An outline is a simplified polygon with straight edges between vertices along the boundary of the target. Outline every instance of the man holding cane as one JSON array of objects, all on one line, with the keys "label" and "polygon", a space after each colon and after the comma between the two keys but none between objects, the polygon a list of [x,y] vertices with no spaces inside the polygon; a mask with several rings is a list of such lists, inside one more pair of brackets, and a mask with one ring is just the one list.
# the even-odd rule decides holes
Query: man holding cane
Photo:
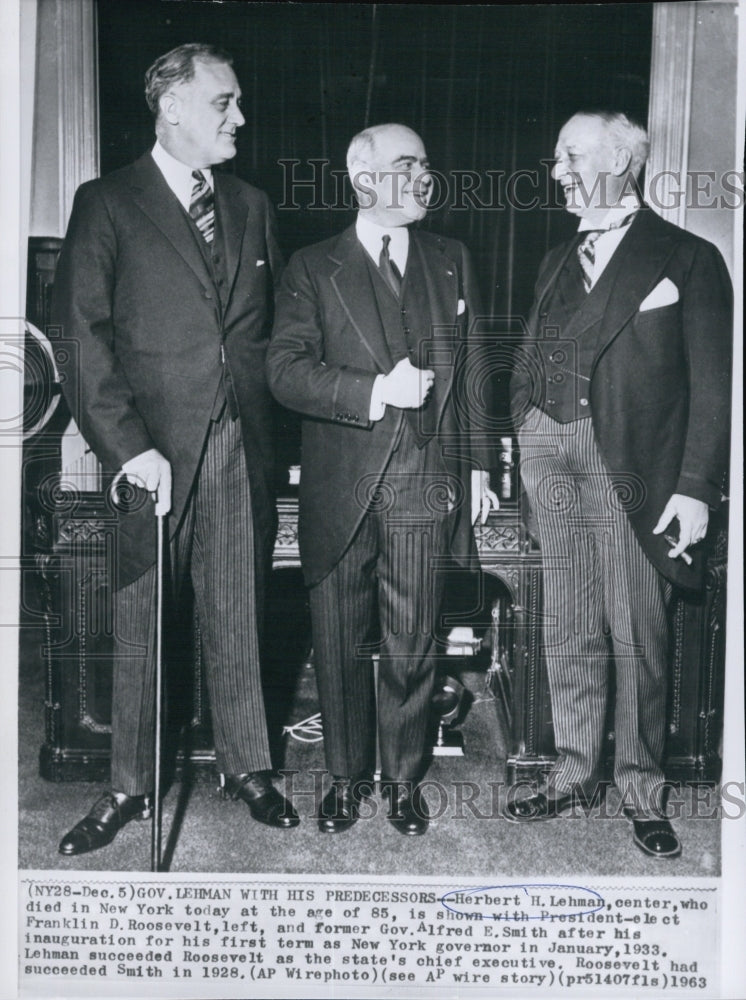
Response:
[{"label": "man holding cane", "polygon": [[[274,532],[269,397],[264,378],[269,301],[281,264],[271,209],[264,193],[211,168],[235,156],[236,131],[243,123],[240,89],[228,54],[211,46],[188,44],[157,59],[146,74],[146,98],[155,118],[156,146],[133,165],[82,186],[78,191],[56,277],[53,314],[65,337],[78,343],[80,354],[63,368],[65,395],[81,431],[107,473],[115,473],[156,497],[155,514],[167,516],[167,559],[175,596],[189,573],[203,634],[206,678],[211,701],[217,766],[229,794],[246,802],[254,819],[278,829],[297,825],[298,815],[273,787],[259,669],[264,578],[270,563]],[[70,857],[105,846],[130,819],[149,816],[153,783],[156,551],[153,507],[143,494],[120,517],[115,566],[111,789],[61,841],[59,852]]]}]

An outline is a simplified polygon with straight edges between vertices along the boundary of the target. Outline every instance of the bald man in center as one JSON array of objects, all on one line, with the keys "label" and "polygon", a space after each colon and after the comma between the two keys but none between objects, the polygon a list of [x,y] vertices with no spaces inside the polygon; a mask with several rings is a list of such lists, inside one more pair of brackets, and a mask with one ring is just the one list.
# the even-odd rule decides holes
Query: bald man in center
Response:
[{"label": "bald man in center", "polygon": [[[360,207],[354,224],[337,236],[296,253],[289,263],[277,300],[275,325],[268,354],[268,384],[280,403],[303,414],[299,523],[301,559],[310,594],[315,662],[330,788],[319,805],[319,830],[335,834],[355,824],[363,796],[370,792],[378,733],[383,791],[391,824],[403,835],[421,835],[428,829],[428,810],[419,786],[425,768],[427,732],[446,568],[453,556],[462,565],[477,565],[472,523],[498,501],[489,488],[489,457],[477,447],[486,426],[486,393],[469,390],[490,363],[473,331],[480,312],[474,274],[465,246],[412,226],[425,217],[433,186],[423,140],[405,125],[387,124],[368,128],[351,139],[346,163]],[[377,698],[371,658],[379,657]]]}]

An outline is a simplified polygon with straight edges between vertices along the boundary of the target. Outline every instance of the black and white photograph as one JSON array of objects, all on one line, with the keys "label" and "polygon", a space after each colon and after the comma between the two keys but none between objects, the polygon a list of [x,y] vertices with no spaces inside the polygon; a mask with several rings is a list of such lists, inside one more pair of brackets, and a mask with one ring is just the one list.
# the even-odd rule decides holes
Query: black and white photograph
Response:
[{"label": "black and white photograph", "polygon": [[13,0],[3,14],[3,194],[2,537],[4,885],[13,912],[2,933],[8,997],[564,996],[742,997],[746,967],[737,942],[745,884],[742,491],[742,321],[745,7],[739,2],[472,4],[255,3],[249,0]]}]

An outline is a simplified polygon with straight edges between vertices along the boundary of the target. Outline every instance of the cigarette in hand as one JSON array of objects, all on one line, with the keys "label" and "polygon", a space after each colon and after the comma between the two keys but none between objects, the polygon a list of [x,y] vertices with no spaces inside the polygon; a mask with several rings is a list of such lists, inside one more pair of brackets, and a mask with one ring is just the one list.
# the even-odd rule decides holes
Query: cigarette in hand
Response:
[{"label": "cigarette in hand", "polygon": [[[692,565],[693,560],[691,556],[685,551],[680,553],[679,557],[682,558],[687,565]],[[667,543],[674,547],[679,543],[674,537],[669,534],[664,534],[664,538]]]}]

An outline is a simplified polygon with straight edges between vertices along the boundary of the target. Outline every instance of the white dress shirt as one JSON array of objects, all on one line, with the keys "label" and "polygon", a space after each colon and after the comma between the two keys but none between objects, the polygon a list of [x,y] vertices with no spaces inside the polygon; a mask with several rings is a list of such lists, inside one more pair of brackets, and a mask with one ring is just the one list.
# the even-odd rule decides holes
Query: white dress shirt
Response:
[{"label": "white dress shirt", "polygon": [[608,228],[626,216],[636,212],[640,207],[640,202],[635,194],[629,194],[624,196],[618,204],[608,210],[600,224],[594,224],[582,219],[577,232],[602,229],[607,230],[600,235],[595,243],[595,254],[593,270],[591,276],[591,288],[596,284],[617,248],[629,229],[629,224],[613,229]]},{"label": "white dress shirt", "polygon": [[389,253],[391,261],[395,264],[402,276],[405,274],[409,245],[409,232],[407,226],[391,227],[382,227],[369,220],[363,213],[358,213],[356,224],[356,232],[358,239],[377,267],[379,266],[380,254],[383,247],[383,235],[390,236]]},{"label": "white dress shirt", "polygon": [[[364,214],[359,212],[356,221],[356,232],[358,239],[376,267],[378,267],[383,244],[383,235],[390,235],[389,256],[398,269],[400,274],[404,277],[409,247],[409,234],[407,226],[393,227],[382,227],[369,220]],[[383,375],[379,374],[373,385],[369,410],[369,420],[376,422],[384,417],[386,405],[380,397]]]},{"label": "white dress shirt", "polygon": [[[190,206],[192,191],[195,183],[192,174],[194,168],[178,160],[168,153],[157,140],[151,153],[154,160],[169,187],[175,195],[184,209],[188,214]],[[211,168],[202,168],[201,172],[205,178],[210,188],[214,190],[214,183]]]},{"label": "white dress shirt", "polygon": [[[367,219],[362,213],[358,213],[356,224],[356,235],[377,268],[379,264],[383,236],[387,234],[391,237],[389,248],[390,259],[395,263],[401,275],[405,274],[409,245],[409,233],[406,226],[389,228],[379,226]],[[489,473],[478,470],[472,470],[470,479],[471,483],[471,520],[475,521],[481,510],[483,524],[491,504],[486,495],[492,497],[494,509],[498,509],[499,504],[496,497],[489,491]],[[375,379],[372,391],[369,412],[369,419],[374,422],[383,418],[387,406],[380,398],[383,375],[379,374]]]}]

